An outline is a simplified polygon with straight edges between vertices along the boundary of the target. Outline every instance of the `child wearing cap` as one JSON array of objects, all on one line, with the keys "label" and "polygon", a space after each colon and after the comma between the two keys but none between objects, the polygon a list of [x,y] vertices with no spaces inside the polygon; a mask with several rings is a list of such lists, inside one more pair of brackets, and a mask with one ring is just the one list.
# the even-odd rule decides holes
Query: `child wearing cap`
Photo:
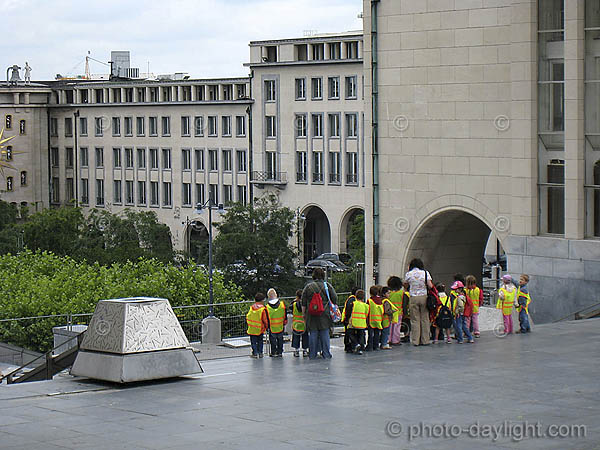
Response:
[{"label": "child wearing cap", "polygon": [[[454,326],[458,344],[463,344],[463,332],[469,343],[474,343],[474,340],[466,324],[465,314],[465,309],[469,308],[468,304],[470,300],[466,297],[464,290],[464,284],[460,281],[456,281],[452,284],[451,289],[450,298],[453,304],[455,320]],[[470,307],[472,311],[472,302]]]},{"label": "child wearing cap", "polygon": [[511,275],[503,275],[502,280],[503,286],[500,288],[496,308],[501,310],[503,316],[504,330],[506,334],[511,334],[513,331],[512,309],[516,298],[516,288],[513,283]]},{"label": "child wearing cap", "polygon": [[279,300],[277,293],[272,287],[267,291],[268,303],[266,307],[269,324],[269,333],[271,349],[269,357],[283,357],[283,334],[284,328],[287,323],[287,319],[286,308],[284,302]]},{"label": "child wearing cap", "polygon": [[467,275],[465,293],[468,299],[470,299],[472,304],[472,311],[470,316],[467,316],[467,325],[470,331],[472,330],[474,337],[478,338],[480,336],[479,321],[479,309],[483,302],[483,290],[478,287],[476,278],[472,275]]},{"label": "child wearing cap", "polygon": [[248,327],[247,332],[249,334],[252,350],[251,358],[263,358],[263,343],[264,333],[268,326],[268,320],[266,310],[264,304],[265,295],[261,292],[255,293],[255,303],[250,307],[246,317]]}]

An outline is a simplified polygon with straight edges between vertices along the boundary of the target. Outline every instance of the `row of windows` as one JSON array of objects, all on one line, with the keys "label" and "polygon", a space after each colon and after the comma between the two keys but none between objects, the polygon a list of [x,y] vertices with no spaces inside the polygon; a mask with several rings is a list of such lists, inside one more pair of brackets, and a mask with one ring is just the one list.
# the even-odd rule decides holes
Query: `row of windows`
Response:
[{"label": "row of windows", "polygon": [[[208,85],[186,86],[121,87],[88,89],[67,90],[61,91],[64,95],[64,103],[80,103],[84,104],[95,103],[131,103],[187,101],[233,101],[235,92],[235,100],[245,100],[247,97],[245,84],[224,84],[222,85]],[[79,99],[75,99],[75,93],[79,94]]]},{"label": "row of windows", "polygon": [[[159,207],[173,207],[172,182],[149,181],[149,190],[147,190],[148,182],[144,181],[122,180],[113,180],[112,199],[114,205],[130,205]],[[218,204],[221,197],[224,206],[229,206],[235,201],[245,204],[247,203],[247,188],[244,184],[236,186],[236,195],[234,199],[234,185],[221,185],[222,197],[219,196],[219,184],[209,184],[210,195]],[[95,206],[105,206],[105,181],[101,179],[95,179]],[[182,207],[192,207],[192,183],[181,183]],[[83,177],[80,183],[81,194],[80,192],[81,204],[90,205],[89,180]],[[60,204],[60,181],[59,177],[52,177],[52,193],[51,191],[52,203]],[[196,182],[194,189],[195,203],[205,203],[205,184]],[[70,202],[75,200],[74,183],[73,178],[66,178],[66,201]]]},{"label": "row of windows", "polygon": [[[340,76],[327,77],[327,99],[334,100],[340,99]],[[358,98],[357,87],[357,76],[345,76],[345,99],[352,100]],[[323,77],[312,77],[310,80],[311,96],[311,100],[323,100]],[[307,78],[295,78],[295,100],[299,101],[307,99]],[[273,85],[273,86],[265,89],[267,94],[266,101],[274,101],[276,98],[269,98],[270,94],[274,96],[274,80],[268,80],[264,82]]]},{"label": "row of windows", "polygon": [[[294,61],[310,61],[352,59],[359,59],[359,41],[349,41],[347,42],[313,43],[309,44],[305,43],[294,45]],[[278,53],[280,49],[275,45],[266,45],[261,47],[262,59],[263,62],[275,62],[279,61]]]},{"label": "row of windows", "polygon": [[[122,136],[130,137],[135,135],[139,137],[144,136],[159,136],[159,122],[161,136],[171,136],[171,116],[161,116],[159,121],[159,116],[143,117],[129,117],[114,117],[110,118],[103,116],[94,118],[94,136],[101,137],[106,133],[115,137]],[[219,137],[219,124],[222,137],[231,137],[233,132],[233,124],[231,120],[235,120],[235,137],[246,137],[246,116],[238,115],[234,119],[230,116],[220,116],[220,124],[218,116],[208,116],[206,122],[203,116],[180,116],[180,132],[182,137],[198,137],[208,136]],[[64,120],[64,137],[73,137],[73,118],[67,116]],[[78,123],[80,136],[88,136],[88,117],[80,117]],[[58,118],[51,118],[50,125],[50,136],[58,136]]]},{"label": "row of windows", "polygon": [[[8,130],[12,130],[13,124],[13,119],[12,115],[8,114],[6,115],[5,116],[5,129]],[[19,134],[21,135],[25,135],[26,133],[26,120],[23,119],[19,121]]]},{"label": "row of windows", "polygon": [[[331,113],[327,115],[328,133],[328,137],[333,138],[339,138],[341,135],[341,114],[337,113]],[[349,113],[344,115],[345,121],[345,137],[350,138],[357,138],[358,134],[358,114],[354,113]],[[306,138],[308,135],[308,126],[307,122],[308,118],[307,114],[296,114],[294,122],[295,134],[295,138]],[[323,138],[323,121],[324,115],[320,113],[313,113],[310,115],[311,125],[311,136],[315,138]],[[267,137],[269,137],[268,133],[269,129],[267,125]]]},{"label": "row of windows", "polygon": [[[172,169],[172,152],[170,148],[127,148],[115,147],[112,151],[112,167],[116,169],[121,167],[145,169],[149,163],[150,169]],[[231,172],[233,168],[233,149],[208,149],[208,170],[213,171],[218,171],[221,165],[223,172]],[[205,170],[205,150],[184,148],[181,152],[181,170],[186,171],[192,170],[192,155],[194,164],[194,170],[199,171]],[[236,172],[242,173],[247,171],[247,150],[235,150]],[[95,168],[105,168],[105,162],[104,147],[95,147],[94,152],[94,158]],[[80,146],[79,155],[79,167],[89,167],[89,148]],[[65,167],[72,169],[74,165],[74,152],[72,147],[65,147]],[[52,167],[58,168],[60,164],[59,147],[51,147],[50,159]]]},{"label": "row of windows", "polygon": [[[296,182],[301,183],[306,183],[310,180],[314,183],[325,183],[324,152],[312,152],[312,172],[309,173],[308,152],[296,152]],[[327,182],[331,184],[342,184],[342,154],[339,152],[329,152],[329,168]],[[358,184],[358,154],[354,152],[348,152],[346,155],[346,184]]]}]

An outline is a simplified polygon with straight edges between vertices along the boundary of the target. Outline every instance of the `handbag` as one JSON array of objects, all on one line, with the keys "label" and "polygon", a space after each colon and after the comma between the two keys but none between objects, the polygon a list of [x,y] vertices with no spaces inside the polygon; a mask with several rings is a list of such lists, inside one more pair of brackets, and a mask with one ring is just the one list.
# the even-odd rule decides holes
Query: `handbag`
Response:
[{"label": "handbag", "polygon": [[330,319],[331,319],[333,323],[337,323],[341,321],[341,313],[339,307],[331,301],[328,289],[327,282],[324,281],[324,285],[329,304],[329,311]]},{"label": "handbag", "polygon": [[425,269],[425,287],[427,292],[426,307],[429,311],[433,311],[436,310],[437,306],[437,302],[438,302],[436,297],[430,290],[427,283],[427,272]]}]

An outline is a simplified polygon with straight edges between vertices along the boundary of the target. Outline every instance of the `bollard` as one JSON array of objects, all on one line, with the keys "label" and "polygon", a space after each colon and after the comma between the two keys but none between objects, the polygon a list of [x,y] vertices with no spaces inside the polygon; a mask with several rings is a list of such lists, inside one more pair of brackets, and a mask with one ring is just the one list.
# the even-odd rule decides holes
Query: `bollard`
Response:
[{"label": "bollard", "polygon": [[221,320],[214,316],[210,316],[203,319],[202,324],[202,343],[210,343],[217,344],[221,342]]}]

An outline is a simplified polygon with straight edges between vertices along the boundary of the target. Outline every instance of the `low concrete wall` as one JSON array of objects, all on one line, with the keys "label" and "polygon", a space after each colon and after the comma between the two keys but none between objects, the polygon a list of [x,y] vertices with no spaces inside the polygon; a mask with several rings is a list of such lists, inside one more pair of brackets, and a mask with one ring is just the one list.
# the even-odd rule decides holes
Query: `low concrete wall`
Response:
[{"label": "low concrete wall", "polygon": [[532,236],[509,236],[503,241],[507,255],[508,273],[516,277],[521,273],[527,273],[530,277],[530,284],[529,288],[532,299],[530,314],[537,323],[547,323],[562,319],[596,303],[600,302],[600,241],[590,240],[572,240],[559,238]]}]

